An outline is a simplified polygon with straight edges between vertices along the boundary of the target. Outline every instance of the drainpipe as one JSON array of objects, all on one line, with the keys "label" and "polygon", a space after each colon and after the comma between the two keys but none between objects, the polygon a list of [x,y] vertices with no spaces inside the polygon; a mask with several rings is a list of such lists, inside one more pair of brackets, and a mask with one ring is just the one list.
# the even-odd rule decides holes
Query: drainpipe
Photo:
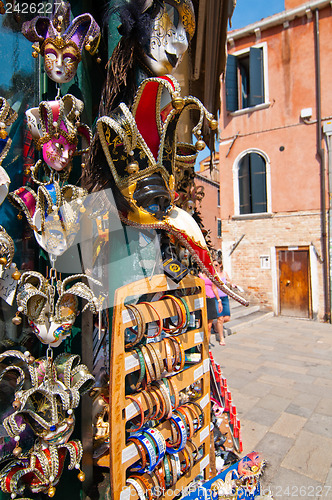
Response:
[{"label": "drainpipe", "polygon": [[321,241],[322,247],[323,269],[324,304],[324,321],[331,322],[330,294],[329,291],[329,261],[327,249],[327,232],[326,209],[326,188],[325,175],[326,177],[325,166],[324,150],[322,147],[322,131],[321,108],[321,90],[320,67],[319,27],[319,10],[315,8],[314,27],[315,51],[315,72],[316,94],[317,124],[317,155],[320,161],[321,199]]}]

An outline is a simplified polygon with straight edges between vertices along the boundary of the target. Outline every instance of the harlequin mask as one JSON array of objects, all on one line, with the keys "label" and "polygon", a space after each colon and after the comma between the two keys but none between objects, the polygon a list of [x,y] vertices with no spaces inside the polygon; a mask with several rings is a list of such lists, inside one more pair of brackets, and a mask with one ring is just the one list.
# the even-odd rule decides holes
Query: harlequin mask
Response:
[{"label": "harlequin mask", "polygon": [[162,7],[154,20],[149,46],[145,51],[144,61],[151,71],[157,76],[164,75],[170,73],[177,67],[188,47],[189,42],[193,35],[195,30],[195,16],[193,6],[191,0],[165,0]]},{"label": "harlequin mask", "polygon": [[[180,87],[177,81],[169,76],[158,78],[144,79],[135,96],[132,113],[123,102],[109,117],[105,116],[100,118],[97,123],[97,127],[100,139],[106,158],[115,181],[123,195],[130,203],[133,211],[141,221],[151,221],[151,213],[159,220],[169,212],[173,205],[175,197],[175,179],[174,174],[176,161],[178,160],[176,135],[178,124],[184,110],[195,109],[199,111],[199,121],[192,133],[196,134],[200,131],[205,115],[211,124],[214,118],[198,100],[192,97],[180,97]],[[164,103],[164,94],[166,98]]]},{"label": "harlequin mask", "polygon": [[100,28],[94,19],[90,14],[86,13],[76,17],[70,23],[70,3],[63,1],[54,3],[53,12],[51,18],[38,16],[31,20],[23,23],[22,32],[28,40],[35,43],[34,48],[33,56],[37,57],[39,52],[45,59],[45,70],[50,79],[58,83],[67,83],[75,76],[83,47],[93,55],[97,51],[100,39]]},{"label": "harlequin mask", "polygon": [[[56,283],[56,289],[58,293],[58,299],[54,305],[55,286],[47,280],[44,276],[37,272],[30,271],[22,274],[17,295],[18,313],[23,312],[28,318],[31,326],[38,339],[44,344],[54,347],[59,346],[63,339],[71,334],[72,327],[79,312],[78,305],[78,297],[87,300],[87,305],[82,309],[82,313],[88,306],[95,315],[99,309],[99,302],[88,285],[77,280],[81,279],[85,275],[74,275]],[[67,288],[68,284],[76,280],[76,282],[69,288]],[[95,283],[101,285],[95,280],[88,278]]]},{"label": "harlequin mask", "polygon": [[[28,126],[36,143],[37,148],[42,150],[44,161],[50,168],[57,171],[61,171],[70,165],[73,156],[87,152],[91,142],[91,132],[88,126],[80,123],[80,117],[84,107],[84,103],[70,94],[66,94],[63,98],[53,101],[44,101],[40,103],[39,108],[32,108],[26,111]],[[84,146],[82,150],[77,151],[78,137],[81,136]]]}]

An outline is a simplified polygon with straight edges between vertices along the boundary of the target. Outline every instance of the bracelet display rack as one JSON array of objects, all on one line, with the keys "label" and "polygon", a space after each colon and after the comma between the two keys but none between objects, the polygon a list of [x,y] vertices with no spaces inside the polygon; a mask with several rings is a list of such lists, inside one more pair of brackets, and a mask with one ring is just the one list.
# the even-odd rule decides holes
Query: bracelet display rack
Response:
[{"label": "bracelet display rack", "polygon": [[[193,276],[187,276],[177,285],[162,275],[147,278],[116,289],[110,355],[109,412],[110,437],[109,442],[109,454],[104,455],[97,460],[96,465],[110,468],[110,488],[112,500],[126,500],[145,497],[138,485],[152,488],[146,498],[157,498],[151,493],[156,484],[156,475],[148,472],[141,473],[140,480],[126,482],[131,473],[130,469],[133,464],[138,462],[140,458],[139,450],[135,444],[127,440],[132,433],[128,432],[128,422],[149,410],[146,399],[140,396],[139,389],[134,395],[139,405],[134,402],[126,393],[128,375],[140,377],[140,362],[136,350],[126,348],[125,337],[126,330],[135,325],[135,317],[126,305],[134,304],[147,326],[151,323],[168,324],[168,318],[175,318],[179,313],[175,300],[167,296],[180,297],[185,306],[186,313],[197,318],[175,335],[191,364],[186,362],[181,370],[165,372],[161,375],[166,382],[180,393],[193,384],[200,384],[200,391],[195,403],[202,413],[201,426],[197,426],[197,431],[191,436],[191,442],[197,452],[192,466],[184,468],[185,472],[176,476],[177,480],[169,487],[159,491],[158,498],[173,498],[186,488],[199,474],[203,475],[205,480],[209,479],[210,427],[210,379],[206,305],[204,281]],[[145,343],[153,342],[153,347],[160,361],[167,365],[166,343],[162,336],[168,336],[162,331],[161,336],[145,340]],[[168,417],[150,423],[156,429],[161,432],[165,440],[174,440],[174,427]],[[196,352],[193,362],[192,352]],[[192,359],[187,353],[189,349]]]}]

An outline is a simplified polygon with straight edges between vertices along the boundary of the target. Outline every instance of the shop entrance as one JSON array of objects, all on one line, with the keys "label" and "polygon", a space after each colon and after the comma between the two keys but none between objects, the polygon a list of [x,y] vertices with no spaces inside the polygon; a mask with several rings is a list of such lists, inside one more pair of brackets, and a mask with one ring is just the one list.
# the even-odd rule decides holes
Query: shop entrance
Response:
[{"label": "shop entrance", "polygon": [[309,269],[309,247],[304,247],[300,248],[296,247],[290,247],[286,248],[281,248],[277,249],[277,255],[279,271],[279,315],[307,318],[311,318],[310,276]]}]

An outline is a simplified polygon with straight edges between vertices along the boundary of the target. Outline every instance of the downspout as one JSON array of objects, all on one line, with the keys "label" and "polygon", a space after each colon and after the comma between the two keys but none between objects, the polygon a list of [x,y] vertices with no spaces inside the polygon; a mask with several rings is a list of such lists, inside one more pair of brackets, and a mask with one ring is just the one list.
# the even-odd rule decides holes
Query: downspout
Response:
[{"label": "downspout", "polygon": [[326,209],[326,184],[325,180],[326,176],[325,165],[324,150],[322,147],[322,131],[321,108],[321,89],[320,66],[319,28],[319,10],[315,8],[314,27],[315,51],[315,72],[316,94],[317,124],[317,153],[320,163],[320,169],[321,191],[320,195],[321,201],[321,240],[322,248],[323,270],[324,305],[324,321],[331,322],[329,283],[329,262],[327,248],[327,232]]}]

